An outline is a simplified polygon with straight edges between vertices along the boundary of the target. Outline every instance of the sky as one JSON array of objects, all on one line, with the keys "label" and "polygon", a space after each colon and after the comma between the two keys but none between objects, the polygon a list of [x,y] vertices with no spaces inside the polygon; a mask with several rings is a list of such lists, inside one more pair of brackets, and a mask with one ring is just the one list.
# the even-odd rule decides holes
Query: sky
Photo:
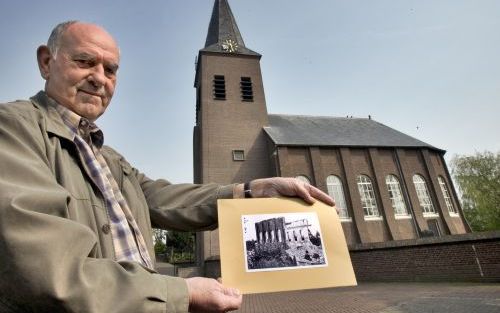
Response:
[{"label": "sky", "polygon": [[[472,154],[478,151],[500,152],[500,0],[378,0],[374,1],[344,0],[301,1],[293,0],[229,0],[230,4],[246,46],[262,55],[261,63],[268,113],[279,114],[368,117],[446,151],[445,159],[450,160],[455,154]],[[44,82],[39,74],[36,59],[36,47],[45,43],[53,27],[61,21],[76,19],[100,24],[116,38],[121,50],[121,61],[116,91],[108,111],[96,122],[105,133],[105,143],[115,148],[135,166],[152,178],[166,178],[175,183],[193,182],[192,137],[195,115],[194,63],[199,49],[203,49],[214,0],[101,1],[1,0],[0,36],[1,40],[0,59],[0,102],[29,98],[43,88]]]}]

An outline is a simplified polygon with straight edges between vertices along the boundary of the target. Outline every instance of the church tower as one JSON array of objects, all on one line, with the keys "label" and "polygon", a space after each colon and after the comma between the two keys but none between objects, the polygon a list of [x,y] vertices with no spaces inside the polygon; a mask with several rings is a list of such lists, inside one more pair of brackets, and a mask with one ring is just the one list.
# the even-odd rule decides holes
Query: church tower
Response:
[{"label": "church tower", "polygon": [[[269,124],[260,66],[261,55],[246,47],[227,0],[215,0],[205,45],[198,54],[194,87],[196,88],[196,125],[194,129],[194,183],[208,183],[213,182],[225,184],[248,181],[257,178],[272,176],[270,156],[267,150],[267,142],[263,128]],[[218,231],[201,233],[197,235],[198,263],[205,264],[206,274],[211,277],[206,260],[217,260],[219,255]],[[214,270],[217,271],[218,264],[214,264]]]}]

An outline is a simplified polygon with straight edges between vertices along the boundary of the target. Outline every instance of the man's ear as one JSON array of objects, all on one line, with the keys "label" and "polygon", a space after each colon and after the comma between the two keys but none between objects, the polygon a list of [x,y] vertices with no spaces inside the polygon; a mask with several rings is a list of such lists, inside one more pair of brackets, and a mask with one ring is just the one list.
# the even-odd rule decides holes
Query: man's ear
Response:
[{"label": "man's ear", "polygon": [[37,52],[37,59],[40,72],[41,75],[46,81],[49,77],[50,70],[51,54],[49,48],[45,45],[42,45],[38,47]]}]

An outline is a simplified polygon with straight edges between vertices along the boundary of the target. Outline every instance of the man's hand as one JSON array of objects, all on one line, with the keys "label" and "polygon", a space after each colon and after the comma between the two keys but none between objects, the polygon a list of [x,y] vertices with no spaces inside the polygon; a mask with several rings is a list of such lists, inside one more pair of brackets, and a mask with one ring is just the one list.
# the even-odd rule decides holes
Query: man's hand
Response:
[{"label": "man's hand", "polygon": [[[323,192],[319,189],[309,184],[294,178],[274,177],[272,178],[257,179],[250,182],[251,195],[255,198],[273,197],[282,196],[297,197],[302,198],[306,203],[313,204],[317,199],[331,206],[335,205],[334,200],[328,195]],[[237,190],[243,195],[243,185],[241,184],[237,186]]]},{"label": "man's hand", "polygon": [[221,313],[239,309],[242,302],[242,295],[237,289],[224,287],[221,283],[213,279],[198,277],[187,278],[186,281],[188,287],[189,297],[189,312],[196,313]]}]

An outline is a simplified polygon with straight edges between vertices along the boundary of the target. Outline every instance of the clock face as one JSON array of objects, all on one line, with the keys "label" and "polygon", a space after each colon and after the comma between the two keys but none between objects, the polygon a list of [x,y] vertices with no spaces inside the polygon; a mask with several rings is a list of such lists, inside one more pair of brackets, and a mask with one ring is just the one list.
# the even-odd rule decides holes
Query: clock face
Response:
[{"label": "clock face", "polygon": [[237,42],[231,39],[226,39],[221,43],[221,47],[223,51],[232,53],[237,52],[238,46]]}]

